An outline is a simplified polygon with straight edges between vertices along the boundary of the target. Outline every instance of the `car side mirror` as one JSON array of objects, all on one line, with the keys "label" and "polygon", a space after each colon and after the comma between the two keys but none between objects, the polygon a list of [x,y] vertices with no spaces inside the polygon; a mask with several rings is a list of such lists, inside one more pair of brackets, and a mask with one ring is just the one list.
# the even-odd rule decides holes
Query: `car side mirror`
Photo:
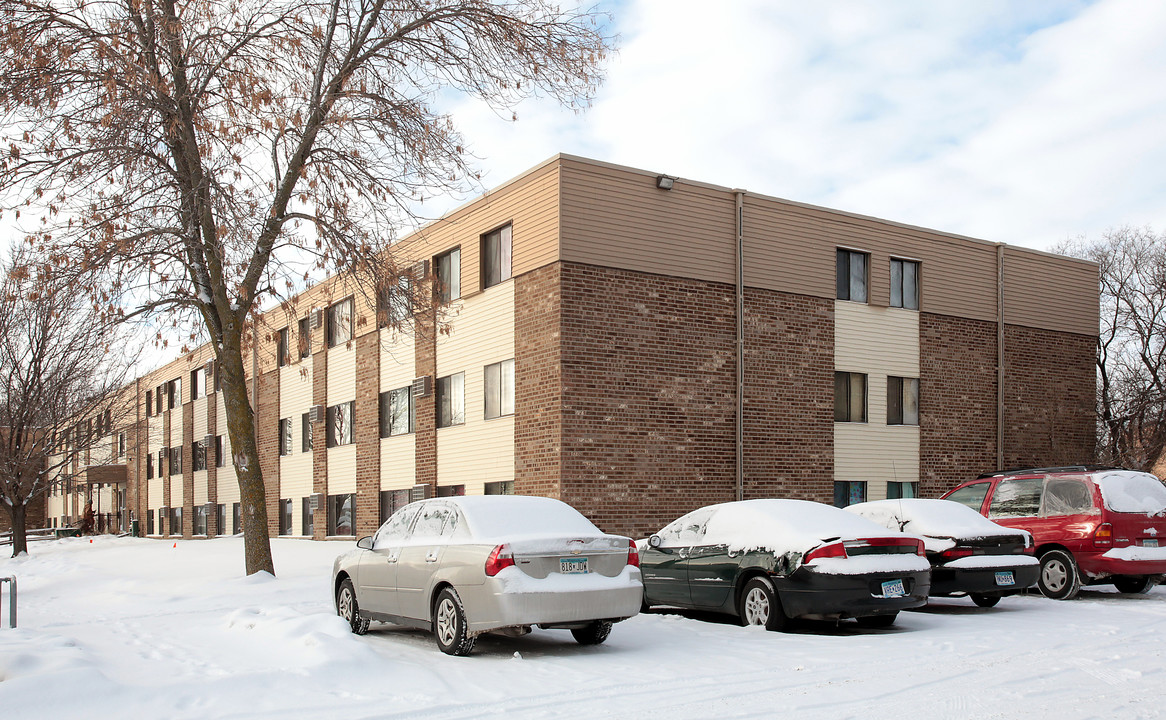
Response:
[{"label": "car side mirror", "polygon": [[651,535],[648,540],[648,545],[653,548],[658,548],[662,545],[662,541],[659,535]]},{"label": "car side mirror", "polygon": [[373,548],[373,540],[372,536],[367,536],[360,539],[357,543],[357,547],[361,549],[370,550]]}]

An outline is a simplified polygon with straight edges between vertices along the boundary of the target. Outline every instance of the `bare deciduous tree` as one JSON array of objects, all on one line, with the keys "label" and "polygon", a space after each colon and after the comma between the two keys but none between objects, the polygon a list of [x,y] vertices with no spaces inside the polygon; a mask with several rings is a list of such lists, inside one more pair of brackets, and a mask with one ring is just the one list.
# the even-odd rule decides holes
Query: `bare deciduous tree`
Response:
[{"label": "bare deciduous tree", "polygon": [[1166,234],[1157,234],[1150,228],[1125,227],[1108,231],[1098,240],[1077,239],[1059,247],[1057,251],[1095,261],[1100,265],[1100,290],[1101,320],[1097,362],[1099,380],[1098,385],[1099,459],[1105,462],[1140,470],[1153,470],[1166,453]]},{"label": "bare deciduous tree", "polygon": [[366,292],[395,285],[397,273],[388,250],[400,212],[430,192],[457,187],[470,175],[469,157],[448,117],[432,107],[450,92],[468,93],[503,111],[536,92],[582,110],[594,93],[608,43],[591,12],[560,8],[548,0],[408,0],[391,4],[372,0],[0,0],[0,105],[5,136],[0,161],[0,187],[40,211],[46,224],[34,240],[60,274],[74,273],[109,316],[125,319],[162,314],[200,326],[215,349],[241,496],[247,573],[273,571],[254,419],[245,386],[243,354],[247,326],[261,304],[301,287],[313,269],[359,277]]},{"label": "bare deciduous tree", "polygon": [[55,487],[65,488],[84,466],[76,458],[112,433],[115,422],[121,421],[133,400],[119,395],[128,366],[110,346],[117,344],[114,332],[103,322],[86,297],[48,278],[47,268],[25,264],[26,254],[18,251],[0,279],[0,456],[0,504],[10,516],[13,535],[13,556],[27,551],[26,512],[29,505]]}]

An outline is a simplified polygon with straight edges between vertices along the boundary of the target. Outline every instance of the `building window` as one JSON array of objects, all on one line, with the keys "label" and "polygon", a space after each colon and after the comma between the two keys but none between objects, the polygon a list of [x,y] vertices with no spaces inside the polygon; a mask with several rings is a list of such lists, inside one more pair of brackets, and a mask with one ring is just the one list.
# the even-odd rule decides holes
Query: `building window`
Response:
[{"label": "building window", "polygon": [[449,486],[438,486],[436,493],[436,497],[456,497],[465,495],[465,485],[451,485]]},{"label": "building window", "polygon": [[155,535],[155,518],[154,511],[148,510],[146,513],[146,525],[147,523],[146,534],[149,535]]},{"label": "building window", "polygon": [[181,405],[181,378],[177,378],[167,383],[167,397],[168,409],[173,409]]},{"label": "building window", "polygon": [[302,498],[302,535],[309,537],[314,536],[314,517],[315,509],[312,496]]},{"label": "building window", "polygon": [[291,499],[279,499],[279,535],[288,535],[292,534],[292,503]]},{"label": "building window", "polygon": [[164,391],[168,385],[164,383],[156,388],[155,393],[155,406],[156,404],[155,412],[160,415],[164,409]]},{"label": "building window", "polygon": [[194,507],[193,518],[193,523],[192,534],[206,536],[207,534],[207,510],[206,505],[199,505]]},{"label": "building window", "polygon": [[437,379],[436,388],[437,427],[441,428],[464,424],[464,373],[458,373]]},{"label": "building window", "polygon": [[311,413],[303,413],[300,417],[300,453],[311,453]]},{"label": "building window", "polygon": [[215,511],[215,523],[216,535],[227,535],[225,524],[225,504],[217,504]]},{"label": "building window", "polygon": [[834,481],[834,505],[837,507],[846,507],[853,504],[861,503],[866,501],[866,487],[867,483],[864,481]]},{"label": "building window", "polygon": [[192,443],[192,470],[196,472],[206,470],[207,466],[207,460],[206,456],[207,450],[206,444],[201,440]]},{"label": "building window", "polygon": [[278,367],[284,367],[290,363],[289,328],[286,327],[278,331],[277,340],[277,363]]},{"label": "building window", "polygon": [[869,255],[865,253],[839,249],[837,253],[837,299],[864,303],[868,301],[868,273]]},{"label": "building window", "polygon": [[169,460],[170,462],[169,475],[182,475],[182,446],[169,448]]},{"label": "building window", "polygon": [[310,317],[305,317],[298,320],[298,345],[299,355],[300,359],[308,357],[311,353],[311,340]]},{"label": "building window", "polygon": [[919,310],[919,290],[918,285],[919,271],[919,263],[907,260],[891,259],[890,264],[890,306],[916,310]]},{"label": "building window", "polygon": [[242,531],[241,522],[241,504],[238,502],[234,502],[232,510],[232,534],[238,535]]},{"label": "building window", "polygon": [[183,532],[182,523],[183,507],[172,507],[170,510],[170,530],[169,534],[174,535],[181,535]]},{"label": "building window", "polygon": [[481,284],[483,289],[496,285],[507,280],[511,277],[512,239],[512,229],[509,224],[492,232],[482,236],[480,260],[481,266]]},{"label": "building window", "polygon": [[147,390],[145,394],[145,413],[148,418],[153,415],[154,406],[153,397],[153,393],[151,390]]},{"label": "building window", "polygon": [[510,359],[501,362],[486,366],[484,372],[485,418],[490,419],[514,414],[514,360]]},{"label": "building window", "polygon": [[353,299],[349,298],[332,305],[327,309],[326,338],[328,347],[334,347],[351,341],[353,329]]},{"label": "building window", "polygon": [[437,282],[436,293],[440,302],[446,304],[460,297],[460,248],[456,248],[446,253],[438,256],[434,260],[436,278]]},{"label": "building window", "polygon": [[326,441],[327,447],[334,447],[353,443],[354,400],[328,407],[326,421]]},{"label": "building window", "polygon": [[353,536],[355,532],[355,494],[341,494],[339,495],[329,495],[327,500],[328,510],[328,518],[327,535],[332,536]]},{"label": "building window", "polygon": [[867,422],[867,378],[866,374],[843,372],[835,372],[834,394],[835,404],[835,422]]},{"label": "building window", "polygon": [[514,481],[510,481],[506,481],[488,482],[484,484],[484,495],[514,495]]},{"label": "building window", "polygon": [[381,525],[395,512],[406,505],[410,502],[410,490],[381,490],[379,497],[379,521]]},{"label": "building window", "polygon": [[893,499],[914,498],[918,497],[918,482],[905,482],[891,481],[887,483],[887,499]]},{"label": "building window", "polygon": [[126,436],[125,432],[119,432],[118,434],[117,449],[117,458],[123,457],[126,453]]},{"label": "building window", "polygon": [[409,317],[412,305],[412,278],[406,273],[402,273],[397,277],[395,282],[380,290],[377,295],[377,315],[378,327],[399,326]]},{"label": "building window", "polygon": [[206,368],[203,366],[191,371],[191,386],[192,400],[201,398],[206,396],[207,392],[206,375]]},{"label": "building window", "polygon": [[290,418],[279,419],[279,456],[286,456],[291,455],[292,449],[292,431]]},{"label": "building window", "polygon": [[919,425],[919,380],[915,378],[905,378],[889,376],[887,380],[887,425]]},{"label": "building window", "polygon": [[411,387],[406,387],[388,391],[381,393],[379,397],[380,423],[380,438],[406,434],[413,432],[414,426],[414,412]]},{"label": "building window", "polygon": [[211,374],[213,377],[214,392],[218,392],[222,390],[221,383],[222,374],[216,360],[210,363],[211,370]]},{"label": "building window", "polygon": [[146,456],[146,479],[153,479],[154,475],[154,457],[152,453],[148,453]]},{"label": "building window", "polygon": [[224,451],[224,436],[218,434],[215,438],[215,466],[218,468],[224,467],[226,454]]}]

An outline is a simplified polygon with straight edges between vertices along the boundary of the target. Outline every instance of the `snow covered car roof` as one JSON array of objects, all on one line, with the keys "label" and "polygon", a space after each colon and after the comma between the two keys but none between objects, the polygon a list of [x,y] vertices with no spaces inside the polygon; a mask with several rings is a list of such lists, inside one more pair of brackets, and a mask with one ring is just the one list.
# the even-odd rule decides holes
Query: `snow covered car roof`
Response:
[{"label": "snow covered car roof", "polygon": [[1106,507],[1115,512],[1126,513],[1142,513],[1149,515],[1166,513],[1166,486],[1155,476],[1147,473],[1130,471],[1111,471],[1099,473],[1094,477],[1101,490]]},{"label": "snow covered car roof", "polygon": [[560,537],[565,535],[588,536],[601,536],[606,535],[574,508],[556,499],[541,497],[513,495],[490,495],[486,496],[457,496],[424,500],[419,503],[446,502],[459,507],[475,541],[497,540],[503,542],[523,537]]},{"label": "snow covered car roof", "polygon": [[960,503],[948,500],[908,498],[865,502],[846,507],[845,511],[858,515],[882,526],[921,536],[960,539],[966,539],[1027,534],[1025,531],[1001,526],[984,517],[979,513]]}]

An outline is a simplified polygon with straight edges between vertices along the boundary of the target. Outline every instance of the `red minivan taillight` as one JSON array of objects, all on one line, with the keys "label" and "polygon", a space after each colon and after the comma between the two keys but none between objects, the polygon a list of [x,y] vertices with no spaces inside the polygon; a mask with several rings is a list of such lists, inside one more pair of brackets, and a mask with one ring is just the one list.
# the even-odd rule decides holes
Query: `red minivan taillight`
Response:
[{"label": "red minivan taillight", "polygon": [[490,554],[485,564],[485,572],[487,576],[493,577],[504,568],[515,565],[512,552],[507,544],[496,546]]},{"label": "red minivan taillight", "polygon": [[629,546],[626,565],[634,567],[640,567],[640,559],[637,546],[634,540],[629,540]]},{"label": "red minivan taillight", "polygon": [[803,559],[803,563],[808,563],[817,559],[830,558],[842,558],[847,557],[844,545],[840,542],[835,542],[818,547],[806,554]]},{"label": "red minivan taillight", "polygon": [[1112,525],[1109,523],[1101,523],[1093,533],[1093,543],[1095,547],[1102,547],[1107,548],[1112,547]]}]

